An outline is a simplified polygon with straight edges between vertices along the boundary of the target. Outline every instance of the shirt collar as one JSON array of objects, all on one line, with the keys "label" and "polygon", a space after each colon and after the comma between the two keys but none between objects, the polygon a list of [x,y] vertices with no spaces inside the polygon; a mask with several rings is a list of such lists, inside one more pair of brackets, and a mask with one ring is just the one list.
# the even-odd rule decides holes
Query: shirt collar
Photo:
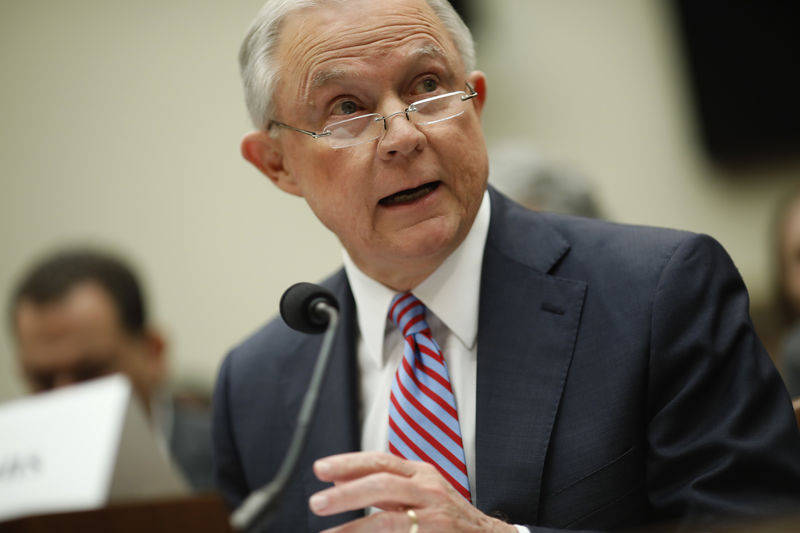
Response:
[{"label": "shirt collar", "polygon": [[[490,203],[488,191],[485,191],[475,219],[465,239],[453,253],[427,278],[412,291],[447,327],[467,348],[472,349],[477,339],[479,293],[483,254],[490,221]],[[360,333],[370,358],[378,365],[382,365],[384,358],[383,350],[389,305],[396,292],[368,276],[356,266],[345,249],[342,250],[344,266],[356,304]]]}]

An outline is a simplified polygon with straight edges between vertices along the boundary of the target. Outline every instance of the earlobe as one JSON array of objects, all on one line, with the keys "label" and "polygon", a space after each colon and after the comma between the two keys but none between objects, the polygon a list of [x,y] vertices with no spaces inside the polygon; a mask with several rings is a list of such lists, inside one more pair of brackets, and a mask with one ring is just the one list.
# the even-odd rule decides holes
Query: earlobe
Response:
[{"label": "earlobe", "polygon": [[302,196],[297,183],[284,165],[283,154],[279,141],[263,131],[257,131],[246,134],[241,143],[241,152],[243,157],[270,179],[273,183],[284,191],[298,196]]}]

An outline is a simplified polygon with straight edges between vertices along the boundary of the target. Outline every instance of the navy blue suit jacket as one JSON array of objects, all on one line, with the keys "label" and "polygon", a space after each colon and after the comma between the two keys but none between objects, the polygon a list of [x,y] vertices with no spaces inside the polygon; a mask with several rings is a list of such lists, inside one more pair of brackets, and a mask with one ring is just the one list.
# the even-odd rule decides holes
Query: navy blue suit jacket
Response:
[{"label": "navy blue suit jacket", "polygon": [[[713,522],[727,516],[756,515],[800,501],[800,441],[786,390],[751,326],[746,289],[724,249],[710,237],[685,232],[629,226],[527,211],[491,189],[492,212],[482,271],[478,338],[476,438],[476,505],[484,512],[535,528],[618,529],[659,521]],[[222,365],[215,394],[214,433],[219,487],[233,507],[274,476],[285,452],[322,338],[292,331],[275,319],[231,352]],[[345,274],[341,270],[323,283],[339,298],[342,320],[307,448],[283,502],[274,531],[316,531],[356,517],[358,513],[319,518],[308,510],[307,498],[327,485],[315,479],[310,467],[315,458],[359,449],[358,395],[355,351],[356,309]]]}]

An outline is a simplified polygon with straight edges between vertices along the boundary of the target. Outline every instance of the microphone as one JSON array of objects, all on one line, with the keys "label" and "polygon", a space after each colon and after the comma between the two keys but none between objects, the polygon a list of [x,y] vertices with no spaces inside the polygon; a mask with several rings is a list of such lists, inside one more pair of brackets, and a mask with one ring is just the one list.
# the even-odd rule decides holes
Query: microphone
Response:
[{"label": "microphone", "polygon": [[324,332],[329,322],[329,316],[323,305],[333,306],[338,312],[338,304],[332,293],[323,287],[311,283],[301,282],[293,285],[285,291],[280,300],[280,314],[287,325],[298,331],[311,334],[316,334]]},{"label": "microphone", "polygon": [[298,461],[307,441],[307,435],[315,410],[318,397],[331,349],[339,314],[338,303],[333,294],[321,286],[305,282],[293,284],[286,290],[280,299],[280,313],[287,325],[300,332],[315,334],[325,332],[319,354],[298,417],[298,421],[286,454],[275,477],[266,485],[250,494],[245,500],[230,516],[230,525],[234,531],[251,531],[257,523],[265,527],[271,522],[279,505],[280,499],[297,465]]}]

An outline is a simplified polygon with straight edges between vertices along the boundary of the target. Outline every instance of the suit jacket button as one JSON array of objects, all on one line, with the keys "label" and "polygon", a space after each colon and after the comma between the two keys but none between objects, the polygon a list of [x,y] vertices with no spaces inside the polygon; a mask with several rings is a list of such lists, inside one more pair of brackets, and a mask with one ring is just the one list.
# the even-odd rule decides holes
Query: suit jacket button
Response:
[{"label": "suit jacket button", "polygon": [[510,518],[507,513],[503,512],[502,510],[496,509],[491,511],[487,514],[492,517],[500,520],[507,523],[509,522]]}]

